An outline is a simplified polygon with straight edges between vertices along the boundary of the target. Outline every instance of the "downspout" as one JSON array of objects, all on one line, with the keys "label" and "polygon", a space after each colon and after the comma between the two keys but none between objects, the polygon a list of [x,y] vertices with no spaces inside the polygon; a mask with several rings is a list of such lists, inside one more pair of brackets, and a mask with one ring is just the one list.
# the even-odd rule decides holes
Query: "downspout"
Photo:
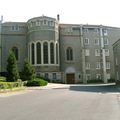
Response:
[{"label": "downspout", "polygon": [[100,29],[100,33],[101,45],[102,58],[103,66],[103,77],[104,83],[107,83],[107,78],[106,67],[106,63],[105,50],[104,43],[103,34],[103,30],[101,25]]}]

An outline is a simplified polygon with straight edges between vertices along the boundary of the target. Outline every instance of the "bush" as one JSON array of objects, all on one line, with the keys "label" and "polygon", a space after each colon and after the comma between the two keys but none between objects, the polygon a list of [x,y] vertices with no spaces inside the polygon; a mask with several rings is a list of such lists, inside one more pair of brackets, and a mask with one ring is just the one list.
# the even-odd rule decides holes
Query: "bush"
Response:
[{"label": "bush", "polygon": [[111,78],[107,80],[109,81],[107,82],[111,83],[115,82],[115,79]]},{"label": "bush", "polygon": [[7,80],[9,82],[14,82],[18,80],[19,78],[19,74],[17,66],[17,63],[15,55],[13,51],[10,51],[9,54],[7,61],[7,71],[8,75]]},{"label": "bush", "polygon": [[100,79],[95,79],[91,80],[88,80],[87,83],[102,83],[104,82]]},{"label": "bush", "polygon": [[24,83],[23,85],[23,82],[0,82],[0,89],[11,89],[19,87],[23,87]]},{"label": "bush", "polygon": [[36,76],[34,67],[31,65],[27,59],[25,59],[24,62],[24,66],[21,74],[22,78],[24,81],[29,80],[31,80],[35,78],[35,76]]},{"label": "bush", "polygon": [[27,82],[26,86],[46,86],[48,82],[42,79],[36,78]]},{"label": "bush", "polygon": [[6,77],[0,76],[0,82],[6,82]]}]

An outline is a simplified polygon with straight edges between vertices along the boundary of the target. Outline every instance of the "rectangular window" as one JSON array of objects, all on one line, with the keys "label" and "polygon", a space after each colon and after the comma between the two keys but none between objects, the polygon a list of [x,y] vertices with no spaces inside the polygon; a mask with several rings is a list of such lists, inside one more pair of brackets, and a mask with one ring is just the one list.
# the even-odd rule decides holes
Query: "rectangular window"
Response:
[{"label": "rectangular window", "polygon": [[110,78],[110,73],[107,73],[107,77],[106,75],[108,81]]},{"label": "rectangular window", "polygon": [[119,75],[118,71],[116,72],[117,76],[117,80],[119,80]]},{"label": "rectangular window", "polygon": [[95,56],[100,56],[100,49],[95,49]]},{"label": "rectangular window", "polygon": [[103,31],[104,36],[107,36],[108,34],[107,30],[105,28]]},{"label": "rectangular window", "polygon": [[96,74],[96,79],[100,79],[99,80],[101,79],[101,74]]},{"label": "rectangular window", "polygon": [[86,74],[86,80],[91,80],[91,75],[90,74]]},{"label": "rectangular window", "polygon": [[19,26],[17,25],[13,26],[11,28],[12,31],[19,31]]},{"label": "rectangular window", "polygon": [[96,69],[100,69],[101,67],[101,66],[100,62],[97,62],[96,65]]},{"label": "rectangular window", "polygon": [[90,52],[89,49],[85,49],[85,56],[90,56]]},{"label": "rectangular window", "polygon": [[86,69],[90,69],[90,63],[86,63]]},{"label": "rectangular window", "polygon": [[88,29],[86,27],[84,30],[85,33],[88,33]]},{"label": "rectangular window", "polygon": [[53,79],[56,80],[56,73],[53,73]]},{"label": "rectangular window", "polygon": [[110,62],[106,62],[106,69],[110,69]]},{"label": "rectangular window", "polygon": [[89,45],[89,39],[87,38],[84,39],[84,44],[87,45]]},{"label": "rectangular window", "polygon": [[49,74],[47,73],[46,72],[44,76],[46,80],[47,79],[49,78]]},{"label": "rectangular window", "polygon": [[116,65],[118,65],[118,59],[116,57],[115,60]]},{"label": "rectangular window", "polygon": [[95,42],[94,44],[96,45],[99,45],[99,39],[95,39],[94,43]]},{"label": "rectangular window", "polygon": [[104,38],[104,45],[109,45],[109,43],[108,38]]},{"label": "rectangular window", "polygon": [[99,32],[98,28],[95,28],[94,30],[97,34]]},{"label": "rectangular window", "polygon": [[109,49],[105,49],[105,56],[109,56]]}]

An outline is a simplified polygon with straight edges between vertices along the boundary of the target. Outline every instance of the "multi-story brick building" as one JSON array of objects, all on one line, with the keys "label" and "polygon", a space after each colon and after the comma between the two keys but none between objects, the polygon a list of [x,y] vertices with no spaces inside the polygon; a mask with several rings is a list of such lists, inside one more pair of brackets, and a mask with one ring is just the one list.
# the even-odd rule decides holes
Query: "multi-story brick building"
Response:
[{"label": "multi-story brick building", "polygon": [[98,79],[102,79],[106,84],[109,78],[115,78],[114,74],[113,53],[112,44],[120,38],[120,28],[106,26],[98,25],[93,25],[71,24],[60,24],[59,15],[56,19],[44,16],[36,17],[31,19],[26,22],[5,22],[0,24],[0,62],[1,72],[5,72],[6,68],[8,52],[11,48],[15,53],[18,64],[19,70],[21,70],[23,66],[23,62],[25,58],[28,58],[30,62],[35,68],[38,75],[48,78],[52,81],[53,80],[60,80],[65,83],[77,83],[81,82],[85,83],[89,80]]}]

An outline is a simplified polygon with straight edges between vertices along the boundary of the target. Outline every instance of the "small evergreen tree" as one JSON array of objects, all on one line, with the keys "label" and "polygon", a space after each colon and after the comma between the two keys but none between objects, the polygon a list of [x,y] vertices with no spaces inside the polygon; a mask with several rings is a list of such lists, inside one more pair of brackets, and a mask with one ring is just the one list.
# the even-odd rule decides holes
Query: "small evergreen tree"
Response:
[{"label": "small evergreen tree", "polygon": [[19,74],[17,66],[17,62],[15,57],[15,53],[14,55],[13,51],[9,51],[9,55],[7,61],[7,70],[8,76],[7,77],[7,81],[12,82],[17,81],[19,78]]},{"label": "small evergreen tree", "polygon": [[35,75],[35,70],[26,58],[24,61],[24,64],[22,74],[22,79],[25,80],[31,80],[35,78],[36,74]]}]

